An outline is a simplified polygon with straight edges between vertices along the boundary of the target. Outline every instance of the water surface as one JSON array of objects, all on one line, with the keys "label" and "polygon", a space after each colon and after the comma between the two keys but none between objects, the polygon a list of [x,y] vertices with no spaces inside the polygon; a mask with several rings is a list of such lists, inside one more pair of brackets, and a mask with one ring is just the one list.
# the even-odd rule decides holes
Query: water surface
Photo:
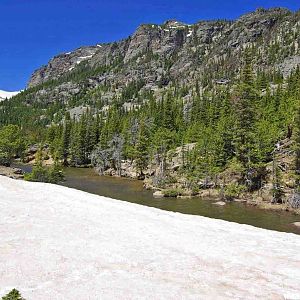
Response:
[{"label": "water surface", "polygon": [[[106,176],[100,176],[95,173],[93,169],[79,168],[65,168],[65,181],[62,185],[95,194],[125,201],[147,206],[154,207],[165,210],[194,215],[198,215],[240,223],[273,230],[289,232],[300,234],[300,229],[291,224],[294,222],[300,222],[300,217],[289,212],[277,211],[263,210],[252,206],[248,206],[242,203],[229,203],[225,206],[218,206],[212,203],[217,202],[211,199],[195,198],[190,199],[168,198],[160,198],[158,199],[153,197],[153,192],[143,189],[143,182],[131,179],[110,177]],[[31,168],[30,166],[16,165],[28,173]]]}]

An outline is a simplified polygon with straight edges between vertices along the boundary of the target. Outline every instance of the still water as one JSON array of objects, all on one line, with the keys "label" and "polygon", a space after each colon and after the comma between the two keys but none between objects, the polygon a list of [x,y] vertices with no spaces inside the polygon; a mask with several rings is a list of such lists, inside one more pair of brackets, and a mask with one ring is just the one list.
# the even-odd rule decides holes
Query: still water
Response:
[{"label": "still water", "polygon": [[[123,178],[110,177],[97,175],[93,169],[81,168],[65,168],[65,181],[62,185],[95,194],[125,201],[147,206],[154,207],[165,210],[194,215],[198,215],[251,225],[263,228],[280,231],[291,232],[300,234],[300,229],[291,224],[294,222],[300,222],[300,217],[291,213],[263,210],[240,203],[229,203],[225,206],[218,206],[213,204],[215,201],[199,198],[186,199],[170,198],[163,198],[157,199],[152,196],[152,191],[145,190],[141,181]],[[26,172],[30,171],[30,166],[17,165],[17,167],[21,167]]]}]

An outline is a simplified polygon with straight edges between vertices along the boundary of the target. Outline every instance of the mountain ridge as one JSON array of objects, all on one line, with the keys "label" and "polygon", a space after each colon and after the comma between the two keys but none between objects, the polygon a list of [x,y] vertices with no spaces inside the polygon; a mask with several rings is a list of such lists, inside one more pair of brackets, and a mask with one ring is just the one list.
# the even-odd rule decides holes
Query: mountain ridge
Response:
[{"label": "mountain ridge", "polygon": [[[52,79],[56,79],[69,72],[75,69],[80,62],[84,61],[92,67],[103,65],[111,65],[113,57],[120,57],[124,64],[128,63],[132,59],[144,52],[151,51],[158,55],[169,57],[176,52],[181,52],[182,48],[188,44],[187,48],[205,48],[199,50],[204,51],[204,58],[210,55],[205,55],[205,51],[212,52],[207,46],[216,42],[216,46],[220,46],[223,37],[232,33],[232,39],[237,38],[237,41],[233,41],[228,47],[234,50],[243,48],[248,43],[256,43],[259,38],[267,31],[272,29],[282,18],[288,17],[292,20],[295,16],[299,20],[298,12],[294,13],[285,8],[275,8],[271,9],[258,9],[254,12],[243,15],[235,21],[220,20],[200,21],[192,25],[186,24],[176,20],[168,20],[162,24],[141,24],[132,35],[124,39],[110,43],[101,43],[91,46],[80,47],[68,53],[62,53],[52,58],[47,65],[35,71],[32,75],[28,83],[28,87],[32,87],[40,84]],[[239,26],[248,28],[251,36],[236,31]],[[192,45],[194,37],[200,39],[200,44]],[[196,59],[190,59],[192,62]],[[219,52],[217,56],[221,56]]]}]

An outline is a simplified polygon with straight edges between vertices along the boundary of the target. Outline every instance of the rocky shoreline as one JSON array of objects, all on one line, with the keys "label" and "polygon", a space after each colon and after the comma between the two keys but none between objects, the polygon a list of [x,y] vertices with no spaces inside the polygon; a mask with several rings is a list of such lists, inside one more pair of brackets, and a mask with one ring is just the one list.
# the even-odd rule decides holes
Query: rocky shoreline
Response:
[{"label": "rocky shoreline", "polygon": [[[195,193],[187,189],[180,189],[180,193],[176,195],[175,191],[178,191],[176,183],[165,189],[162,188],[160,189],[156,187],[151,184],[151,178],[147,177],[143,181],[143,185],[145,189],[153,191],[153,196],[156,198],[178,198],[183,200],[185,199],[189,199],[194,197],[198,197],[212,200],[216,206],[225,206],[231,202],[240,202],[250,206],[254,206],[260,209],[275,211],[284,211],[299,215],[300,215],[300,209],[295,209],[291,207],[288,203],[272,203],[262,195],[255,195],[258,193],[245,193],[238,197],[234,198],[229,201],[225,199],[222,196],[220,189],[214,188],[202,189]],[[24,172],[21,168],[0,166],[0,175],[8,177],[13,179],[24,180]],[[132,170],[127,172],[121,176],[126,178],[137,179],[136,174]],[[108,172],[106,171],[104,175],[114,177],[120,177],[114,172]],[[52,165],[47,160],[45,165]],[[300,222],[299,222],[294,226],[300,227]],[[26,164],[28,165],[32,165],[32,161]],[[92,166],[84,166],[90,168]],[[172,195],[172,191],[174,192]]]},{"label": "rocky shoreline", "polygon": [[23,179],[24,177],[24,173],[22,169],[18,168],[2,166],[0,164],[0,176],[5,176],[14,179]]},{"label": "rocky shoreline", "polygon": [[[168,153],[165,166],[167,178],[163,183],[157,182],[156,178],[160,172],[160,166],[153,161],[149,164],[148,168],[144,171],[142,176],[136,171],[135,161],[122,160],[119,172],[112,168],[105,169],[101,175],[116,177],[122,177],[143,180],[144,189],[152,190],[154,198],[161,198],[168,197],[184,199],[194,197],[200,197],[209,198],[215,201],[216,205],[223,206],[232,201],[240,202],[263,209],[278,211],[288,211],[300,215],[300,208],[294,208],[289,204],[289,200],[292,196],[293,192],[293,188],[290,177],[289,171],[292,167],[292,157],[290,153],[291,143],[288,139],[281,143],[281,150],[277,156],[277,160],[281,168],[287,170],[282,182],[284,195],[282,199],[281,203],[272,203],[272,175],[271,162],[267,169],[268,174],[264,186],[257,191],[251,193],[243,191],[234,190],[234,193],[226,193],[226,187],[230,185],[237,186],[242,175],[235,171],[228,169],[218,175],[218,179],[210,178],[205,182],[200,180],[196,183],[197,189],[189,187],[188,180],[184,175],[179,172],[182,165],[183,147],[176,148],[175,151]],[[22,179],[24,175],[21,169],[0,166],[0,174],[11,178]],[[32,166],[35,162],[35,156],[38,149],[38,145],[32,145],[27,151],[25,163]],[[53,164],[48,145],[43,146],[43,164],[46,166]],[[193,143],[191,144],[186,144],[184,148],[191,150],[197,145]],[[87,167],[91,168],[91,165],[75,166],[76,167]]]},{"label": "rocky shoreline", "polygon": [[213,204],[220,206],[224,206],[232,202],[240,202],[250,206],[254,206],[264,210],[281,211],[291,212],[295,214],[300,215],[300,209],[296,209],[291,207],[288,203],[272,203],[263,199],[263,198],[250,193],[243,194],[241,197],[235,198],[229,201],[225,200],[222,196],[220,190],[216,189],[210,189],[202,190],[196,194],[192,194],[187,191],[183,191],[184,194],[175,196],[169,195],[169,190],[162,190],[164,189],[159,190],[154,187],[148,187],[146,188],[154,191],[153,196],[156,198],[161,198],[170,197],[183,199],[187,199],[195,197],[211,198],[215,203]]}]

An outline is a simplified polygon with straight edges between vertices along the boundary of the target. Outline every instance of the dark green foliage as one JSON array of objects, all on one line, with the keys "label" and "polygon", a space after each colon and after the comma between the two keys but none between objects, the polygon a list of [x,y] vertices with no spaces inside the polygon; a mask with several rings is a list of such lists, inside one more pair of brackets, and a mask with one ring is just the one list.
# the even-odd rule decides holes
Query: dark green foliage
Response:
[{"label": "dark green foliage", "polygon": [[296,154],[295,161],[295,166],[296,184],[296,188],[297,192],[300,192],[300,107],[299,107],[297,112],[295,124],[295,150]]},{"label": "dark green foliage", "polygon": [[62,169],[60,165],[56,160],[53,165],[49,167],[43,166],[42,161],[42,155],[41,151],[39,151],[36,156],[37,161],[33,168],[31,173],[25,174],[25,180],[29,181],[40,182],[51,183],[56,184],[64,180],[64,175]]},{"label": "dark green foliage", "polygon": [[256,154],[254,146],[255,142],[254,128],[257,117],[257,100],[258,96],[254,86],[254,82],[252,66],[252,59],[249,50],[246,52],[245,63],[241,76],[241,81],[238,87],[237,97],[236,102],[236,115],[237,117],[236,122],[235,145],[236,153],[238,158],[245,168],[250,168],[251,166],[256,160],[255,154]]},{"label": "dark green foliage", "polygon": [[272,203],[282,203],[282,198],[284,194],[283,190],[282,177],[282,172],[279,167],[275,165],[274,167],[273,174],[273,190],[272,188],[273,194]]},{"label": "dark green foliage", "polygon": [[22,137],[21,132],[18,126],[14,125],[8,125],[1,128],[0,129],[0,165],[10,165],[11,161],[14,156],[18,156],[21,157],[25,148],[25,145],[24,140]]},{"label": "dark green foliage", "polygon": [[139,131],[135,149],[135,156],[134,156],[136,163],[136,167],[141,176],[142,174],[143,176],[143,170],[147,168],[149,161],[150,157],[149,156],[149,139],[150,135],[149,130],[145,124],[143,119],[139,130]]},{"label": "dark green foliage", "polygon": [[63,162],[63,163],[66,167],[68,164],[69,149],[70,143],[71,125],[70,114],[66,112],[65,116],[63,130],[61,144],[61,155]]},{"label": "dark green foliage", "polygon": [[224,192],[224,196],[227,201],[231,201],[238,197],[240,194],[246,190],[246,186],[240,185],[236,183],[231,183],[227,185]]},{"label": "dark green foliage", "polygon": [[21,295],[19,291],[15,289],[12,290],[6,295],[2,297],[2,300],[25,300]]},{"label": "dark green foliage", "polygon": [[64,177],[62,169],[58,164],[54,164],[53,166],[49,167],[42,166],[41,164],[36,164],[33,168],[31,173],[25,175],[25,180],[29,181],[40,182],[51,183],[56,184],[62,181],[63,181]]},{"label": "dark green foliage", "polygon": [[163,191],[164,197],[175,197],[183,195],[183,191],[178,189],[168,189]]}]

